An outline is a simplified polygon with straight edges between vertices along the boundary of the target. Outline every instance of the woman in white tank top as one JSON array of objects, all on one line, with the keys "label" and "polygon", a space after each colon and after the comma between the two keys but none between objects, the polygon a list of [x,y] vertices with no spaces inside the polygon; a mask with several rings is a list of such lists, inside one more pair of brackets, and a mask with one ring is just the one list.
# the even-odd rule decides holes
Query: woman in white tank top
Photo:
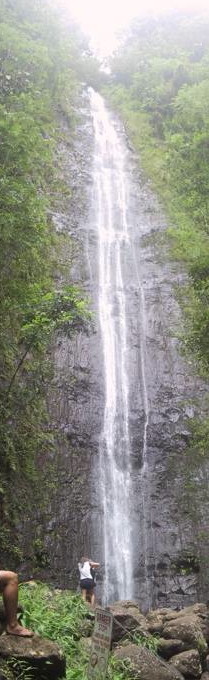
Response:
[{"label": "woman in white tank top", "polygon": [[100,566],[100,564],[91,560],[87,557],[82,557],[80,562],[78,564],[79,571],[80,577],[80,584],[82,599],[87,602],[87,597],[91,598],[90,599],[90,603],[93,607],[95,604],[94,581],[91,571],[91,568],[95,569]]}]

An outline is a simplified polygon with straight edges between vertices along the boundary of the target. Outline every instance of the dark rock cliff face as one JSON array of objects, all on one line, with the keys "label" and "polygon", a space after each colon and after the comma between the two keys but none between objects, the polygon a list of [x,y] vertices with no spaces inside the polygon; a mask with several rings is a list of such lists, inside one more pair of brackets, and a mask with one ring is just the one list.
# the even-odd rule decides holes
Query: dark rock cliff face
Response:
[{"label": "dark rock cliff face", "polygon": [[[183,359],[180,353],[179,330],[180,314],[174,290],[185,283],[185,277],[179,265],[170,261],[166,248],[157,236],[166,229],[165,219],[149,184],[139,172],[135,155],[130,149],[127,159],[127,171],[131,185],[131,214],[129,220],[133,234],[133,250],[137,276],[133,272],[133,261],[124,261],[128,315],[128,332],[129,344],[128,361],[132,471],[134,494],[132,500],[132,531],[134,543],[134,595],[144,610],[150,606],[183,606],[206,596],[207,576],[203,558],[207,549],[205,537],[200,538],[207,514],[208,498],[204,496],[201,509],[187,499],[187,460],[185,452],[190,436],[189,421],[201,413],[207,388],[194,371],[191,363]],[[56,453],[53,460],[54,470],[54,487],[51,491],[51,502],[42,516],[37,512],[36,525],[42,524],[41,535],[46,562],[39,574],[62,587],[75,587],[78,581],[77,562],[82,553],[87,553],[104,564],[103,539],[103,515],[98,476],[98,459],[99,441],[103,423],[105,395],[102,340],[100,333],[98,313],[98,258],[96,233],[91,227],[90,214],[92,196],[93,132],[88,94],[84,93],[77,139],[72,150],[61,148],[65,156],[63,172],[73,191],[66,210],[54,217],[60,234],[69,233],[72,241],[64,245],[65,279],[79,284],[89,296],[94,313],[92,327],[88,335],[79,334],[72,341],[60,335],[55,340],[53,351],[55,374],[48,401],[52,429],[56,434]],[[142,458],[146,422],[146,454],[147,466],[142,475]],[[25,547],[31,543],[27,523],[23,529]],[[123,129],[117,121],[118,137],[126,144]],[[144,373],[148,398],[148,411],[143,391]],[[103,579],[102,566],[98,579]],[[199,476],[195,481],[198,491]]]}]

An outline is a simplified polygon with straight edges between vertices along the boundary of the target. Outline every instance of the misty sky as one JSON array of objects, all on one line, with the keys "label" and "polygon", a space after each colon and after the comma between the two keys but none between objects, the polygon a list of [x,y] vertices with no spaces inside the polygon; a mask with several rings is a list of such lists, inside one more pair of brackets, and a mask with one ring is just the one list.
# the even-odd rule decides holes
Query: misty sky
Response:
[{"label": "misty sky", "polygon": [[144,0],[115,0],[55,0],[58,6],[67,8],[72,16],[79,22],[82,28],[90,37],[94,47],[101,51],[101,53],[108,54],[116,45],[116,34],[135,17],[148,12],[155,13],[164,12],[176,9],[191,11],[195,10],[208,9],[209,0]]}]

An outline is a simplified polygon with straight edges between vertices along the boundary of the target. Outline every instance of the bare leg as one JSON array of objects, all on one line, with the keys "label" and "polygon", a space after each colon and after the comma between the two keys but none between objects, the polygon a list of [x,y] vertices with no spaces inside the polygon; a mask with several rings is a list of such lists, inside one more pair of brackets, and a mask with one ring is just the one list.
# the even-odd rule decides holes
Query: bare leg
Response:
[{"label": "bare leg", "polygon": [[83,589],[82,587],[81,591],[81,595],[83,600],[86,602],[87,598],[87,593],[86,589]]},{"label": "bare leg", "polygon": [[95,592],[93,589],[91,592],[91,604],[94,609],[96,602]]},{"label": "bare leg", "polygon": [[31,637],[34,633],[26,628],[25,628],[20,625],[17,619],[18,590],[18,579],[17,575],[13,572],[5,571],[0,571],[0,590],[2,593],[4,604],[6,616],[6,627],[7,633],[19,636],[27,637]]}]

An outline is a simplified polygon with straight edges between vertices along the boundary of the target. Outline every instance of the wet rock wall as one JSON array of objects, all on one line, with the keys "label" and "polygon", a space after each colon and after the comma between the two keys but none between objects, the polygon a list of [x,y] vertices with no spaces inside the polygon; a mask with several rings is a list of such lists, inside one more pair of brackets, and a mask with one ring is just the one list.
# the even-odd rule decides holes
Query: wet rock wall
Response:
[{"label": "wet rock wall", "polygon": [[[201,562],[201,554],[207,561],[208,547],[205,538],[201,542],[200,533],[207,523],[208,497],[201,498],[201,510],[195,514],[187,504],[184,456],[190,436],[189,422],[201,413],[208,387],[196,374],[192,365],[181,356],[179,339],[180,313],[174,289],[184,286],[185,276],[180,265],[172,262],[159,236],[166,228],[165,218],[149,184],[140,172],[134,153],[130,150],[127,163],[127,172],[131,182],[131,212],[129,219],[133,245],[129,260],[124,258],[123,264],[127,282],[128,335],[129,349],[127,363],[129,376],[130,424],[132,455],[132,475],[134,490],[132,502],[132,532],[134,547],[134,594],[143,609],[153,606],[182,606],[206,597],[207,577],[205,562]],[[64,242],[63,257],[65,264],[64,281],[78,283],[90,297],[93,314],[92,325],[88,335],[79,334],[73,340],[60,335],[56,339],[52,350],[55,372],[48,399],[51,426],[56,438],[56,450],[53,455],[54,484],[44,516],[38,511],[34,523],[36,537],[40,534],[47,560],[43,568],[37,567],[40,577],[44,577],[61,587],[76,587],[78,578],[77,562],[82,553],[87,553],[103,564],[103,522],[98,473],[98,458],[99,440],[103,422],[105,391],[103,372],[102,342],[99,329],[97,284],[98,280],[97,239],[89,218],[92,198],[93,129],[88,97],[85,93],[81,106],[78,135],[73,148],[67,144],[61,151],[65,158],[63,173],[73,190],[67,208],[53,216],[61,236],[70,234],[71,240]],[[146,452],[147,470],[142,474],[142,457],[145,427],[145,420],[148,415]],[[25,545],[30,553],[30,536],[26,520],[23,531]],[[148,398],[148,413],[145,414],[144,373]],[[125,136],[122,128],[117,121],[118,134],[125,144]],[[103,570],[101,565],[98,583],[98,594],[101,590]]]}]

